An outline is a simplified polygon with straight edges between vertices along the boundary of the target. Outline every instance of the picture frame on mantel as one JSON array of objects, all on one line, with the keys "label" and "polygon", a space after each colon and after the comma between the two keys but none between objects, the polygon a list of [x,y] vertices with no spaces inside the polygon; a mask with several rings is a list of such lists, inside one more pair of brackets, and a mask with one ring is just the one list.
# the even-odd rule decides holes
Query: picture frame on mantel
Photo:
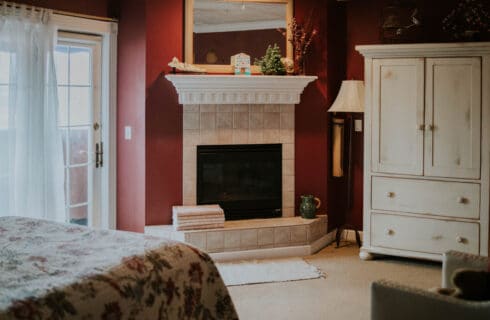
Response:
[{"label": "picture frame on mantel", "polygon": [[[185,62],[195,65],[200,68],[205,69],[207,73],[230,74],[234,74],[234,67],[230,64],[205,64],[195,63],[194,58],[194,5],[197,0],[185,0],[184,46],[184,56]],[[282,4],[286,5],[286,18],[285,16],[286,24],[286,37],[283,37],[286,50],[286,57],[292,59],[293,55],[293,45],[287,40],[290,36],[290,29],[288,25],[292,19],[293,15],[294,5],[293,0],[230,0],[227,2],[236,2],[242,6],[246,6],[247,2],[251,4],[253,3],[258,4]],[[260,74],[260,68],[257,66],[251,65],[251,74]]]}]

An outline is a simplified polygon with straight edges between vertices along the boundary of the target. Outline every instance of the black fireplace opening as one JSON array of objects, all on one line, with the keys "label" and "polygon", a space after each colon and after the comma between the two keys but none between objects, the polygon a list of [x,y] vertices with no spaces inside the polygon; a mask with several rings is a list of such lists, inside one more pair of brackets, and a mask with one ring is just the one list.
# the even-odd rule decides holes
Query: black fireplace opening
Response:
[{"label": "black fireplace opening", "polygon": [[197,146],[197,204],[219,204],[225,212],[225,220],[282,217],[282,144],[258,144],[256,145],[230,145],[208,146]]}]

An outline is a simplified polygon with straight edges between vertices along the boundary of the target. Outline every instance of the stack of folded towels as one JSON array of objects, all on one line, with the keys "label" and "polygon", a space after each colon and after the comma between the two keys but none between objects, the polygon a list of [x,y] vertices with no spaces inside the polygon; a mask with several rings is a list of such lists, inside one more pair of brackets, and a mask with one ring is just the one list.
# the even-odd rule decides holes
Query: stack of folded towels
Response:
[{"label": "stack of folded towels", "polygon": [[179,231],[187,230],[204,229],[223,228],[224,226],[225,218],[223,209],[218,205],[198,205],[194,206],[173,206],[173,224],[174,230]]}]

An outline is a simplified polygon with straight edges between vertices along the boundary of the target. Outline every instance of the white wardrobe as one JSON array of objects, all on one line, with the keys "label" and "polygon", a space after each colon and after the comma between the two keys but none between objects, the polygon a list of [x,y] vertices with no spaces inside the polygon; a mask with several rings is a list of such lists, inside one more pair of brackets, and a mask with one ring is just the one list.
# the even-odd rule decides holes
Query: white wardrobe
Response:
[{"label": "white wardrobe", "polygon": [[382,254],[441,260],[441,254],[450,249],[488,256],[489,239],[490,125],[490,43],[458,43],[454,44],[421,44],[356,46],[357,50],[365,57],[365,81],[366,89],[365,130],[363,246],[360,253],[361,259],[370,259],[375,254]]}]

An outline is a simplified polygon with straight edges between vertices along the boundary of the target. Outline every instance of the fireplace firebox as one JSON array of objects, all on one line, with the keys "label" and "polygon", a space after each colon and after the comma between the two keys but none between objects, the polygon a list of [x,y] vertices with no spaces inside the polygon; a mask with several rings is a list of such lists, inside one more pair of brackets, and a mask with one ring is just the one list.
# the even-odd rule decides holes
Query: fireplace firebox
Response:
[{"label": "fireplace firebox", "polygon": [[225,145],[197,146],[197,204],[218,204],[225,210],[225,220],[282,217],[282,144],[261,144],[259,145]]}]

